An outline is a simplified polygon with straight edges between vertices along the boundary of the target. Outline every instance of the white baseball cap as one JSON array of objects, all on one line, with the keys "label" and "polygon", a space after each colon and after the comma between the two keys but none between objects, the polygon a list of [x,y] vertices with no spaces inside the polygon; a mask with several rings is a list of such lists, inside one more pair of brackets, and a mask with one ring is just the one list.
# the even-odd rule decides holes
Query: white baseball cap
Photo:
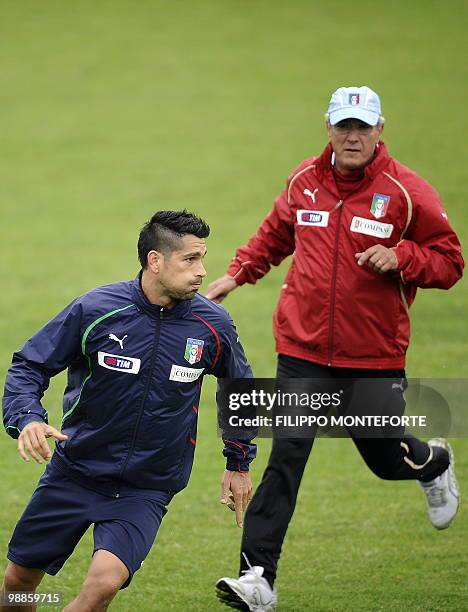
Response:
[{"label": "white baseball cap", "polygon": [[327,118],[331,125],[335,125],[342,120],[352,118],[358,119],[370,125],[374,126],[378,124],[380,118],[382,120],[380,98],[373,90],[366,86],[352,86],[350,87],[339,87],[332,95],[328,109]]}]

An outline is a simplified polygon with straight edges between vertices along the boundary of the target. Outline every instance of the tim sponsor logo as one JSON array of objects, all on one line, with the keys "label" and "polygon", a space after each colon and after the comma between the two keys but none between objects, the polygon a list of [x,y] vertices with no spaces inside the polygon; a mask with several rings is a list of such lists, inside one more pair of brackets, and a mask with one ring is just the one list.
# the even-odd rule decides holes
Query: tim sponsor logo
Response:
[{"label": "tim sponsor logo", "polygon": [[102,367],[116,371],[119,371],[127,373],[136,374],[139,372],[141,361],[140,359],[115,355],[99,351],[98,354],[98,362]]},{"label": "tim sponsor logo", "polygon": [[311,212],[309,213],[302,213],[301,220],[306,223],[317,223],[321,222],[323,217],[322,214],[315,212]]},{"label": "tim sponsor logo", "polygon": [[329,212],[326,211],[297,210],[297,224],[302,225],[324,227],[328,225]]},{"label": "tim sponsor logo", "polygon": [[120,358],[118,358],[110,356],[105,356],[104,359],[104,364],[107,365],[112,366],[123,369],[131,369],[132,365],[132,362],[128,360]]}]

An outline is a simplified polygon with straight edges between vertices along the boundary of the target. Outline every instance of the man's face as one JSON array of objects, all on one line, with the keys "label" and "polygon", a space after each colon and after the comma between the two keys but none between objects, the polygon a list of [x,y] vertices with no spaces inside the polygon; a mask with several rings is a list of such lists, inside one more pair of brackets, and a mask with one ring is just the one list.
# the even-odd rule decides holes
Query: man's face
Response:
[{"label": "man's face", "polygon": [[374,154],[375,147],[379,140],[384,125],[371,126],[357,119],[346,119],[333,126],[327,123],[327,126],[329,139],[335,154],[335,163],[338,170],[344,172],[353,170],[362,169],[371,162]]},{"label": "man's face", "polygon": [[199,238],[193,235],[185,235],[180,240],[180,249],[164,254],[160,253],[158,265],[159,266],[158,277],[158,282],[162,291],[163,295],[174,300],[189,300],[193,298],[200,288],[203,279],[206,275],[206,271],[203,264],[203,259],[207,251],[204,239]]}]

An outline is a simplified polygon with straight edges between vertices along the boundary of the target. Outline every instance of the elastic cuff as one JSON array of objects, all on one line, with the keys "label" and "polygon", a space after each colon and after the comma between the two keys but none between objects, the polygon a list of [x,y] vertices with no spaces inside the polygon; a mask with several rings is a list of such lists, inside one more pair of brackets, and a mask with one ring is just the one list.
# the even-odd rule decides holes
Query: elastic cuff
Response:
[{"label": "elastic cuff", "polygon": [[[244,268],[244,264],[240,265],[237,261],[228,268],[227,273],[230,276],[234,279],[238,286],[244,285],[247,281],[247,272]],[[245,263],[250,263],[249,261]]]},{"label": "elastic cuff", "polygon": [[238,461],[230,459],[226,463],[226,469],[229,471],[245,472],[249,472],[249,463],[248,463],[244,461]]},{"label": "elastic cuff", "polygon": [[398,262],[398,266],[396,270],[401,273],[407,266],[411,258],[408,252],[408,248],[405,248],[405,240],[401,240],[396,246],[392,248],[397,258]]},{"label": "elastic cuff", "polygon": [[38,414],[34,413],[30,413],[25,415],[18,420],[18,424],[20,432],[24,429],[25,426],[31,422],[35,422],[46,423],[46,421]]}]

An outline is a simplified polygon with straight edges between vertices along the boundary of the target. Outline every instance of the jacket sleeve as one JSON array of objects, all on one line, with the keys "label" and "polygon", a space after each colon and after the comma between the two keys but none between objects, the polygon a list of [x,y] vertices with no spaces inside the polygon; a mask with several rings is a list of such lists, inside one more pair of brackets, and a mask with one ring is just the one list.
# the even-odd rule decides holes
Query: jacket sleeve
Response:
[{"label": "jacket sleeve", "polygon": [[47,412],[41,404],[41,400],[49,385],[50,378],[62,371],[80,354],[80,335],[82,315],[82,307],[78,300],[75,300],[31,338],[27,341],[21,349],[13,354],[12,364],[7,374],[3,399],[3,420],[6,431],[12,438],[17,438],[25,425],[32,421],[48,422],[47,417]]},{"label": "jacket sleeve", "polygon": [[[220,330],[221,354],[213,372],[217,378],[241,379],[253,378],[253,373],[246,357],[234,324],[227,312],[226,323]],[[226,469],[232,471],[239,471],[244,472],[249,471],[249,465],[256,456],[257,446],[250,441],[257,435],[257,429],[243,429],[242,438],[227,436],[225,431],[221,431],[224,444],[223,454],[226,458]]]},{"label": "jacket sleeve", "polygon": [[254,284],[268,272],[271,266],[277,266],[289,255],[293,253],[295,248],[294,229],[295,222],[294,214],[288,201],[288,192],[286,188],[277,198],[271,211],[264,220],[257,231],[250,239],[247,244],[238,249],[234,258],[228,269],[227,273],[236,279],[238,286],[247,283]]},{"label": "jacket sleeve", "polygon": [[404,239],[400,241],[395,250],[398,260],[399,269],[403,283],[413,283],[420,288],[435,288],[448,289],[460,279],[463,273],[464,261],[461,252],[461,247],[458,237],[450,225],[442,204],[435,190],[427,182],[421,180],[413,192],[413,216]]}]

